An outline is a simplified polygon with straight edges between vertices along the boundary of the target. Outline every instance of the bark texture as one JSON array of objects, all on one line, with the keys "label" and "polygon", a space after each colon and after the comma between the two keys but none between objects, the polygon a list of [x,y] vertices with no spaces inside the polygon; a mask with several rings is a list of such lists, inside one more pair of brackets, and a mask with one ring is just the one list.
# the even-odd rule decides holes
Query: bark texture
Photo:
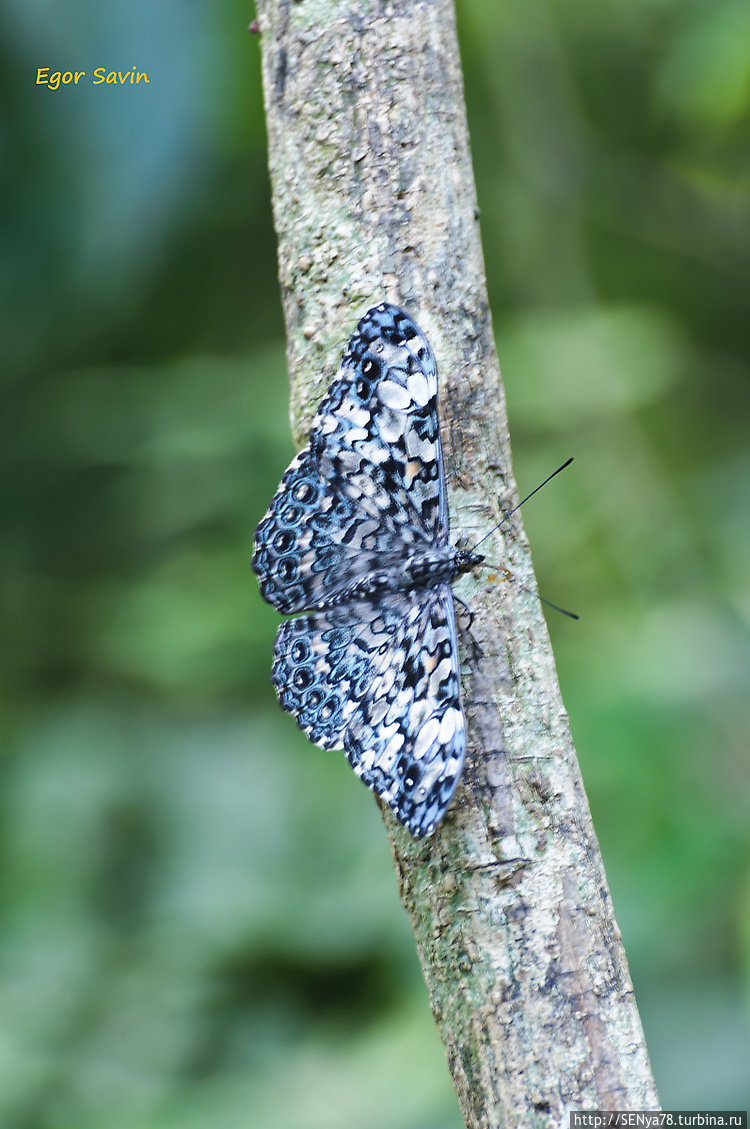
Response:
[{"label": "bark texture", "polygon": [[[482,549],[512,571],[518,585],[467,577],[456,587],[476,615],[464,645],[463,695],[469,730],[467,764],[452,810],[433,838],[416,842],[385,812],[401,894],[410,917],[433,1008],[467,1127],[561,1126],[570,1109],[659,1109],[624,953],[558,687],[541,604],[524,588],[536,590],[521,519],[516,514]],[[428,335],[439,363],[443,435],[453,532],[475,542],[516,502],[504,399],[488,307],[452,0],[258,0],[271,175],[292,388],[292,419],[296,442],[303,443],[316,406],[336,371],[344,345],[364,310],[385,299],[404,305]]]}]

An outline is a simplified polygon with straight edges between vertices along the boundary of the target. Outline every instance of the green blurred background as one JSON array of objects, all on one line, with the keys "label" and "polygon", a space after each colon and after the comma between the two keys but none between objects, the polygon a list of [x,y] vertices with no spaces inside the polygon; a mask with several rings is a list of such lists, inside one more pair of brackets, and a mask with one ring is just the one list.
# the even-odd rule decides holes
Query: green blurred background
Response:
[{"label": "green blurred background", "polygon": [[[0,264],[2,356],[2,782],[0,788],[0,1125],[14,1129],[457,1129],[461,1121],[429,1010],[377,809],[340,756],[313,749],[278,707],[268,678],[276,615],[262,604],[249,565],[252,533],[290,456],[284,347],[265,159],[258,40],[245,31],[253,12],[237,0],[6,1],[0,14],[3,191]],[[507,390],[518,483],[528,490],[571,453],[577,462],[525,510],[542,592],[581,613],[580,624],[550,618],[559,669],[664,1106],[740,1109],[750,1105],[750,779],[749,762],[750,336],[750,7],[745,0],[459,0],[459,26],[490,293]],[[40,68],[146,70],[149,86],[45,88],[34,81]]]}]

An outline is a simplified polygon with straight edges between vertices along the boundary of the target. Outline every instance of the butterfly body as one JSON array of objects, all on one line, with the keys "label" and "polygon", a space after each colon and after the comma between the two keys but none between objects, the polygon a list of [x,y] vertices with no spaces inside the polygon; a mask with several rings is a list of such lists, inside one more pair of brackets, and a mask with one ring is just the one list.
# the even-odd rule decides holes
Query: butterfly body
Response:
[{"label": "butterfly body", "polygon": [[340,369],[313,422],[309,444],[291,463],[265,517],[256,530],[253,562],[263,597],[284,614],[306,613],[282,624],[277,635],[271,678],[281,703],[313,741],[324,748],[343,748],[357,775],[392,808],[401,822],[417,837],[431,833],[446,813],[459,779],[465,753],[466,727],[460,701],[458,643],[450,581],[482,562],[482,555],[451,546],[437,407],[437,368],[427,340],[408,314],[385,302],[367,312],[350,341]]}]

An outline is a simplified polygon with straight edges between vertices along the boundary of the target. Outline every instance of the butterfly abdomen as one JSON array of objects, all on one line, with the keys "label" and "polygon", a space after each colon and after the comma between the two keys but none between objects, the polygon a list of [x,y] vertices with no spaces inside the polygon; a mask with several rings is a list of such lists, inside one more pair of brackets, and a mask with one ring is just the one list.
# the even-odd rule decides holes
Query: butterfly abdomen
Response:
[{"label": "butterfly abdomen", "polygon": [[450,584],[460,573],[468,571],[484,559],[480,555],[446,545],[413,551],[402,559],[385,561],[380,557],[377,568],[369,569],[363,559],[361,573],[354,579],[330,590],[321,607],[375,600],[382,596],[399,592],[409,592],[432,589],[441,584]]}]

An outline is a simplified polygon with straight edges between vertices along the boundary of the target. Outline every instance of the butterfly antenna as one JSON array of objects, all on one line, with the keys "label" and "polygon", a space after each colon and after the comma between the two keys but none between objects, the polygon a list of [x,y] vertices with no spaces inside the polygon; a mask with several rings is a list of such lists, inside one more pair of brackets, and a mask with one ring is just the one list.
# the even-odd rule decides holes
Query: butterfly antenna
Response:
[{"label": "butterfly antenna", "polygon": [[579,615],[559,606],[537,593],[532,593],[544,604],[558,612],[574,620],[578,620],[580,619]]},{"label": "butterfly antenna", "polygon": [[[556,611],[574,620],[579,620],[580,616],[556,604],[519,582],[508,569],[503,566],[485,564],[485,567],[496,569],[499,572],[504,574],[504,578],[514,583],[519,590],[536,597],[542,603]],[[497,578],[489,576],[490,581]]]},{"label": "butterfly antenna", "polygon": [[[473,551],[498,529],[526,502],[553,478],[573,462],[573,457],[570,457],[533,490],[527,495],[511,510],[507,513],[499,523],[474,546]],[[499,570],[504,572],[507,578],[513,580],[521,590],[536,596],[542,603],[556,611],[574,620],[579,620],[578,615],[556,604],[544,597],[519,584],[504,567]]]},{"label": "butterfly antenna", "polygon": [[535,494],[540,490],[558,474],[569,466],[575,460],[571,456],[567,461],[560,466],[553,472],[540,484],[525,497],[511,510],[478,542],[473,547],[473,551],[498,529],[523,505]]}]

